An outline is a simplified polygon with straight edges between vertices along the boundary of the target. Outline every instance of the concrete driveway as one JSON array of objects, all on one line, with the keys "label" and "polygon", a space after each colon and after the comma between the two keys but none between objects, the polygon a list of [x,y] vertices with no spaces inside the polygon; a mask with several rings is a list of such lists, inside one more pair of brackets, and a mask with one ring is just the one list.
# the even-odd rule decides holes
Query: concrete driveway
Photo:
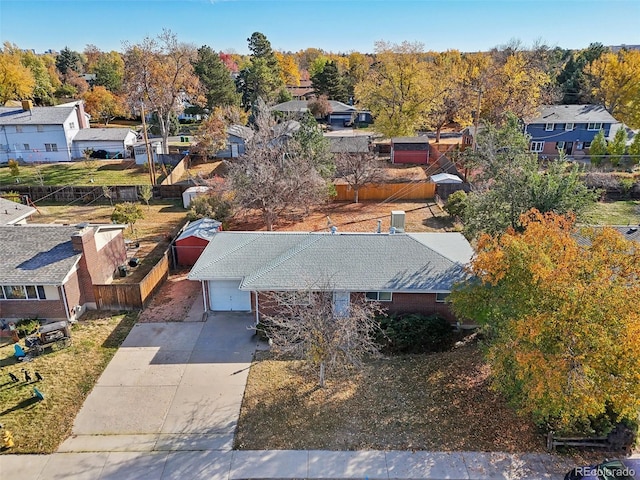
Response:
[{"label": "concrete driveway", "polygon": [[58,452],[108,452],[117,451],[140,452],[193,450],[227,450],[231,449],[250,365],[258,341],[249,328],[254,322],[252,315],[233,313],[210,314],[206,322],[136,324],[101,376],[76,418],[71,435],[61,446]]}]

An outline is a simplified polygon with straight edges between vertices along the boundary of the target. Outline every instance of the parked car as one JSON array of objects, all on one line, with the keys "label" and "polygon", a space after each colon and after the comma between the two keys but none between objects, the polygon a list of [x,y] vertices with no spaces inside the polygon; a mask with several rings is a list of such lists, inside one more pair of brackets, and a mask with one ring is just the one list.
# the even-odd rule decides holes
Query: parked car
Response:
[{"label": "parked car", "polygon": [[564,480],[640,480],[640,458],[635,459],[609,460],[596,465],[586,466],[577,466],[565,475]]}]

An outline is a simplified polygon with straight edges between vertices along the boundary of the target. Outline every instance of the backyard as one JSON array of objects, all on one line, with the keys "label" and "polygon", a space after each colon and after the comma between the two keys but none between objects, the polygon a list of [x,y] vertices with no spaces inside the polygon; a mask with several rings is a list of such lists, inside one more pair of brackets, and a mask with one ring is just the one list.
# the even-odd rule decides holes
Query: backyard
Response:
[{"label": "backyard", "polygon": [[[0,348],[0,364],[2,371],[0,382],[0,423],[13,433],[15,446],[5,453],[52,453],[70,433],[75,416],[100,375],[136,321],[137,313],[117,314],[93,311],[84,315],[82,320],[71,328],[72,343],[70,347],[55,351],[48,351],[29,362],[17,362],[13,355],[14,351],[13,343]],[[33,396],[35,386],[44,396],[44,400],[39,402]],[[25,382],[24,369],[35,381]],[[20,380],[14,383],[10,380],[9,373],[13,374]],[[44,379],[36,382],[35,371]]]},{"label": "backyard", "polygon": [[138,165],[132,160],[96,160],[90,164],[83,161],[45,164],[37,165],[19,165],[18,170],[18,175],[12,175],[11,169],[6,165],[0,166],[0,186],[9,186],[18,184],[31,186],[44,185],[67,186],[92,185],[100,186],[129,185],[149,184],[149,174],[142,166]]},{"label": "backyard", "polygon": [[618,225],[622,226],[629,225],[636,225],[640,223],[640,200],[621,200],[619,201],[614,201],[598,202],[590,215],[589,219],[591,223],[601,225]]}]

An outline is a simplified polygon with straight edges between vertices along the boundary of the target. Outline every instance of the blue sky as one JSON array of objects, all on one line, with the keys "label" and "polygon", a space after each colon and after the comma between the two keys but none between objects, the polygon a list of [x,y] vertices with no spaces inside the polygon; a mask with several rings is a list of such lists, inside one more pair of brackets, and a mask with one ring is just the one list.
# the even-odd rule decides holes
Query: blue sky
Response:
[{"label": "blue sky", "polygon": [[335,52],[372,52],[376,40],[399,42],[406,40],[422,42],[429,50],[458,49],[464,51],[486,50],[515,38],[529,45],[539,38],[549,45],[567,48],[582,48],[595,41],[607,45],[640,44],[640,0],[397,0],[94,0],[0,0],[0,39],[40,53],[48,49],[59,50],[66,46],[81,52],[87,44],[94,44],[102,50],[122,50],[122,41],[137,43],[145,36],[155,36],[164,28],[171,29],[181,41],[202,45],[206,44],[217,50],[247,53],[247,39],[255,30],[265,33],[275,49],[293,51],[313,47]]}]

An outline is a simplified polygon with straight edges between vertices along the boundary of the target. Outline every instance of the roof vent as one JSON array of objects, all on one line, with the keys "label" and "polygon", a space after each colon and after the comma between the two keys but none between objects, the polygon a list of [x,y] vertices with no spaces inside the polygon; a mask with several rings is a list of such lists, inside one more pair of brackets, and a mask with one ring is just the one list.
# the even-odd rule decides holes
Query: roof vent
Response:
[{"label": "roof vent", "polygon": [[332,235],[335,235],[337,232],[338,228],[335,226],[331,226],[330,231]]},{"label": "roof vent", "polygon": [[396,233],[396,227],[392,227],[394,226],[390,227],[389,233],[392,235]]},{"label": "roof vent", "polygon": [[30,100],[22,100],[22,103],[21,101],[23,111],[31,111],[33,107],[32,101]]},{"label": "roof vent", "polygon": [[83,229],[89,226],[89,223],[87,222],[83,222],[76,225],[76,228]]},{"label": "roof vent", "polygon": [[377,220],[377,226],[376,233],[381,233],[382,223],[382,221],[381,220]]}]

